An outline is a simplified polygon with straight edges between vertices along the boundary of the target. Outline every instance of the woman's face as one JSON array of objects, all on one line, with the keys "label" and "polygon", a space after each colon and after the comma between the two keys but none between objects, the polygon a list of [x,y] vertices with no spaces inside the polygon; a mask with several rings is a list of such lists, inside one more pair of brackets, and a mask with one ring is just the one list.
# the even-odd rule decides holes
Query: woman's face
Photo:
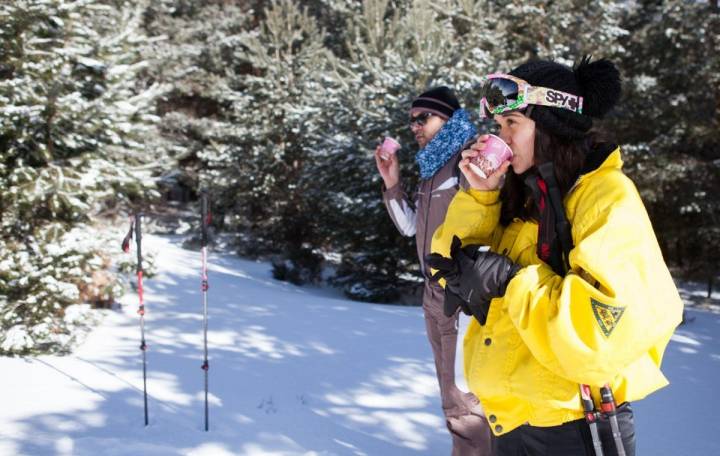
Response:
[{"label": "woman's face", "polygon": [[534,164],[535,121],[517,111],[499,115],[495,115],[494,118],[499,127],[499,136],[509,145],[513,152],[513,157],[511,163],[514,173],[521,174],[531,168]]}]

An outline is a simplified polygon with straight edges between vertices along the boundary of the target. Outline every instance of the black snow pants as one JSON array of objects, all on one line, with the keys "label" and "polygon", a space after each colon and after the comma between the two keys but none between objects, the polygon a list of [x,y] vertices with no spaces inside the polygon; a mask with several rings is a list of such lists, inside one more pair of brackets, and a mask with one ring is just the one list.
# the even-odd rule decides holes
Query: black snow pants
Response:
[{"label": "black snow pants", "polygon": [[[494,440],[494,455],[499,456],[595,456],[590,429],[584,418],[556,426],[548,427],[540,427],[524,425]],[[635,435],[633,413],[629,403],[624,403],[618,407],[618,412],[617,416],[626,456],[635,456]],[[610,424],[606,418],[602,418],[597,422],[604,456],[617,456],[617,451],[612,435]]]}]

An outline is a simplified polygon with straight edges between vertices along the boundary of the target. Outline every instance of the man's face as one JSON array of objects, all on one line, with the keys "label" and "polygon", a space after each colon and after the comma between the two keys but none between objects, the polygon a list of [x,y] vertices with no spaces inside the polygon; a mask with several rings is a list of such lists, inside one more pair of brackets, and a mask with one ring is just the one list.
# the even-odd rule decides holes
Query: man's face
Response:
[{"label": "man's face", "polygon": [[424,148],[433,138],[444,125],[447,121],[439,116],[428,111],[417,110],[412,112],[410,116],[410,127],[420,148]]}]

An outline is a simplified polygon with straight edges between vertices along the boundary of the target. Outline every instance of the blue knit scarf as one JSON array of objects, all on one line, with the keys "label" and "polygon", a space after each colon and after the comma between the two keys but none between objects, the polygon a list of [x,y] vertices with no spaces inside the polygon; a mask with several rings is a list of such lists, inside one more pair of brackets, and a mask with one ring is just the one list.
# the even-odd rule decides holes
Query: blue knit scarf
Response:
[{"label": "blue knit scarf", "polygon": [[420,168],[420,175],[422,179],[429,179],[449,161],[460,149],[463,145],[477,134],[476,128],[470,121],[466,111],[462,109],[457,109],[449,120],[427,145],[416,154],[416,161]]}]

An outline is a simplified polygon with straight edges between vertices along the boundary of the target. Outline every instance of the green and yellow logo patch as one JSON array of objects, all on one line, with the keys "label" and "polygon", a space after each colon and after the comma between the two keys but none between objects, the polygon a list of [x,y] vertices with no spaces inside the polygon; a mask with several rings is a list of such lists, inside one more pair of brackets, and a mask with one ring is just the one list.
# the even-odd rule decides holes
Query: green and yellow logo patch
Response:
[{"label": "green and yellow logo patch", "polygon": [[592,298],[590,298],[593,313],[599,325],[606,337],[610,336],[610,335],[617,325],[624,312],[625,307],[617,307],[604,304]]}]

